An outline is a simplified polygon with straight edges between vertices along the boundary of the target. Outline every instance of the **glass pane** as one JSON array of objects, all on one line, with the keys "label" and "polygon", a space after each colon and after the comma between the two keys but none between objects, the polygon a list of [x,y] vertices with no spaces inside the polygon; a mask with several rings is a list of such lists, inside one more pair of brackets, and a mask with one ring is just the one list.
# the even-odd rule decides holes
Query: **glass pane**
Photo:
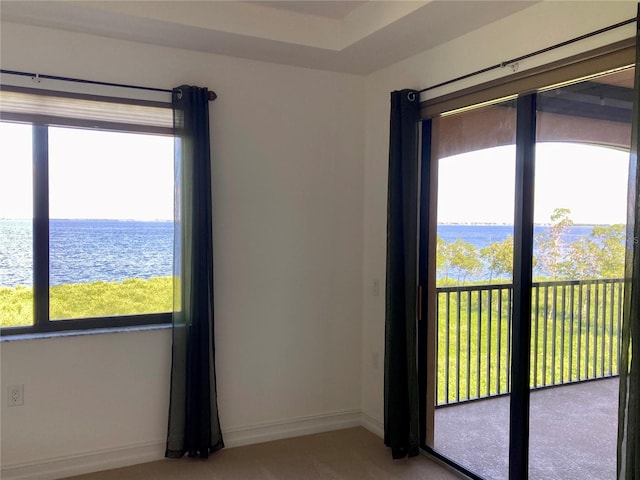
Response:
[{"label": "glass pane", "polygon": [[33,192],[32,169],[32,125],[1,122],[0,127],[0,327],[33,325]]},{"label": "glass pane", "polygon": [[434,450],[484,478],[500,479],[508,477],[510,324],[513,241],[516,112],[514,103],[507,102],[441,118],[437,124],[438,146],[438,240],[436,273],[437,279],[437,370],[434,443]]},{"label": "glass pane", "polygon": [[165,312],[172,310],[173,202],[173,141],[171,137],[65,128],[49,128],[50,224],[50,316],[51,320]]},{"label": "glass pane", "polygon": [[623,281],[626,202],[633,88],[633,69],[538,94],[535,197],[534,256],[534,285],[532,294],[531,379],[529,479],[586,478],[611,479],[616,478],[616,452],[618,385],[618,362]]}]

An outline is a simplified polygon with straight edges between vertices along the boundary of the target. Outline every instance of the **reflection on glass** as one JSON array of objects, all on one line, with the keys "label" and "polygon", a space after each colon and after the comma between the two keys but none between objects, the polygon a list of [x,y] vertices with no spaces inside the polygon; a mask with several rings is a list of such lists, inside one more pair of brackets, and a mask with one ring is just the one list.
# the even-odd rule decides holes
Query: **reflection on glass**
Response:
[{"label": "reflection on glass", "polygon": [[534,248],[534,277],[531,346],[531,385],[529,475],[530,479],[567,478],[615,478],[618,392],[618,358],[623,287],[624,249],[629,142],[630,138],[633,69],[541,93],[538,98]]},{"label": "reflection on glass", "polygon": [[434,449],[469,470],[486,478],[499,479],[508,477],[510,324],[513,239],[516,111],[513,103],[504,103],[438,119],[437,125],[438,145],[438,240],[436,265],[437,287],[437,372]]},{"label": "reflection on glass", "polygon": [[0,127],[0,327],[21,326],[33,325],[33,232],[32,228],[33,208],[32,157],[32,129],[30,125],[1,122]]},{"label": "reflection on glass", "polygon": [[171,311],[173,296],[172,269],[173,235],[173,139],[169,137],[65,128],[49,128],[50,216],[50,319],[59,319],[124,315]]}]

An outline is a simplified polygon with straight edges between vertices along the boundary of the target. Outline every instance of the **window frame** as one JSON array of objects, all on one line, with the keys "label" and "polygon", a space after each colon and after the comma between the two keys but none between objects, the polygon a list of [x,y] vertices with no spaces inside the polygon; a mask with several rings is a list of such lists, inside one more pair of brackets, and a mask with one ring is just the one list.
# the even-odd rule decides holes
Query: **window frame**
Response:
[{"label": "window frame", "polygon": [[488,104],[498,103],[503,100],[538,92],[543,90],[557,87],[567,83],[575,83],[606,72],[624,69],[635,64],[635,36],[627,39],[557,61],[509,75],[501,78],[427,100],[421,102],[421,120],[432,119],[444,114],[450,114]]},{"label": "window frame", "polygon": [[[33,325],[0,327],[0,337],[74,331],[87,331],[101,329],[113,329],[149,326],[160,326],[172,324],[172,311],[138,314],[51,320],[49,313],[49,145],[48,139],[49,127],[67,127],[78,129],[169,136],[175,137],[173,129],[165,126],[145,125],[117,122],[93,121],[66,116],[43,116],[30,113],[16,113],[3,111],[0,103],[0,121],[27,124],[31,125],[32,131],[33,230],[32,250],[33,260]],[[7,86],[3,85],[1,90],[26,92],[40,95],[83,100],[116,103],[135,106],[148,106],[172,109],[171,103],[140,101],[125,98],[105,97]]]}]

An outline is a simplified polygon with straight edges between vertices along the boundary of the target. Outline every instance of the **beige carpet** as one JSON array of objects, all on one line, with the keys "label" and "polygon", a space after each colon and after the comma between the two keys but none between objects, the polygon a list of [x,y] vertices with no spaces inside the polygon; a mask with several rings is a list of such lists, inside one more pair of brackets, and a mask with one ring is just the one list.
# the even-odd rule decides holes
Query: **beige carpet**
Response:
[{"label": "beige carpet", "polygon": [[356,480],[360,479],[439,480],[460,480],[458,476],[423,456],[400,460],[392,460],[390,452],[383,444],[381,439],[362,427],[348,429],[222,450],[206,460],[184,458],[176,460],[165,460],[75,477],[74,480],[246,480]]}]

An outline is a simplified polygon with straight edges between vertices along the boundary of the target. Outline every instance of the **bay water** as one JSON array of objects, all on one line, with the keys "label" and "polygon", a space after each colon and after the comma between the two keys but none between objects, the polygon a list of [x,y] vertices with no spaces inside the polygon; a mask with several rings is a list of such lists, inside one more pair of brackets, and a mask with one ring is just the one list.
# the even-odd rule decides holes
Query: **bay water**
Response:
[{"label": "bay water", "polygon": [[[101,280],[107,282],[122,281],[128,278],[147,278],[171,276],[173,263],[173,222],[169,221],[76,220],[50,220],[50,284],[83,283]],[[20,285],[32,285],[33,264],[32,229],[32,220],[0,220],[0,286],[13,287]],[[443,240],[451,242],[461,238],[480,249],[493,242],[501,241],[513,233],[513,225],[466,225],[438,225],[438,233]],[[568,243],[589,235],[593,226],[573,226],[566,234],[564,240]],[[534,234],[548,231],[549,226],[535,226]]]},{"label": "bay water", "polygon": [[[128,278],[146,278],[171,276],[173,267],[173,221],[71,220],[51,220],[49,225],[50,265],[50,284],[83,283],[101,280],[107,282],[122,281]],[[32,285],[33,259],[32,248],[32,220],[0,220],[0,286],[11,287],[19,285]]]}]

